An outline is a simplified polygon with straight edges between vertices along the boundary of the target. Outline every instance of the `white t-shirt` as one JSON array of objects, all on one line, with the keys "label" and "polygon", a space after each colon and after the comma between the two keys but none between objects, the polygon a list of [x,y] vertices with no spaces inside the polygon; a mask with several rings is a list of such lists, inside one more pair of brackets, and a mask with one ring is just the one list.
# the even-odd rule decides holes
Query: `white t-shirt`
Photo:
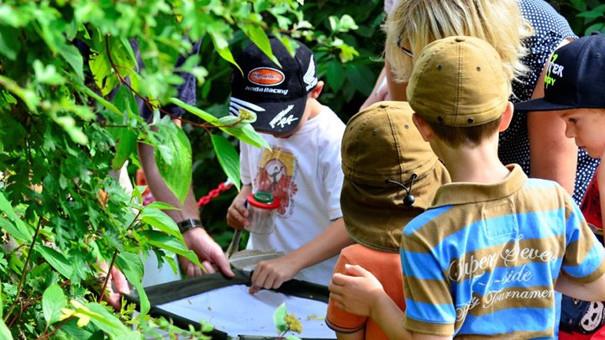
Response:
[{"label": "white t-shirt", "polygon": [[[240,163],[242,184],[252,184],[252,192],[269,191],[276,197],[280,199],[281,205],[274,214],[275,230],[269,235],[251,234],[247,248],[265,251],[283,251],[287,253],[299,248],[312,240],[324,231],[331,221],[342,217],[340,206],[340,195],[343,179],[340,152],[341,141],[345,125],[330,108],[324,106],[318,115],[306,122],[299,131],[287,138],[276,138],[268,134],[261,134],[272,148],[265,150],[242,143],[240,145]],[[303,270],[295,277],[303,280],[325,285],[329,283],[336,260],[336,256]]]}]

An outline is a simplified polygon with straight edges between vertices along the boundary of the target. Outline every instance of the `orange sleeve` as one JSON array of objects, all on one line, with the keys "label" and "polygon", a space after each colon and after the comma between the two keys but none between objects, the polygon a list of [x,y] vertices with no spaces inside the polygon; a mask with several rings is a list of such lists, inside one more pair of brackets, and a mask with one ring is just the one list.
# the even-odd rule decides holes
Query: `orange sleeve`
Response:
[{"label": "orange sleeve", "polygon": [[[335,306],[331,298],[328,303],[328,308],[326,318],[327,325],[334,331],[344,333],[352,333],[364,328],[367,321],[367,317],[349,313]],[[346,256],[341,253],[335,266],[334,273],[344,273],[344,265],[350,263]]]}]

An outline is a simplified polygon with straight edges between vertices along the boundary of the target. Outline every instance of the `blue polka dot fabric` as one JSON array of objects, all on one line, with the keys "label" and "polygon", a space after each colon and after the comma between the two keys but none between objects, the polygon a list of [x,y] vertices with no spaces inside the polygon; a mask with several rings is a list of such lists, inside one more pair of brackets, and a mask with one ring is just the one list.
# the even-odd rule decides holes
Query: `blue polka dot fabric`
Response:
[{"label": "blue polka dot fabric", "polygon": [[[522,61],[529,68],[529,72],[523,77],[513,83],[513,95],[510,100],[514,103],[530,99],[539,77],[549,57],[563,39],[570,37],[577,38],[565,19],[554,10],[545,0],[521,0],[519,3],[522,14],[533,27],[534,35],[526,39],[525,44],[529,51]],[[530,171],[530,143],[528,137],[527,117],[525,113],[516,112],[509,128],[500,135],[499,157],[505,164],[514,163],[519,163],[527,175]],[[578,161],[575,186],[573,197],[576,203],[580,204],[589,183],[600,161],[590,157],[583,149],[578,152]]]}]

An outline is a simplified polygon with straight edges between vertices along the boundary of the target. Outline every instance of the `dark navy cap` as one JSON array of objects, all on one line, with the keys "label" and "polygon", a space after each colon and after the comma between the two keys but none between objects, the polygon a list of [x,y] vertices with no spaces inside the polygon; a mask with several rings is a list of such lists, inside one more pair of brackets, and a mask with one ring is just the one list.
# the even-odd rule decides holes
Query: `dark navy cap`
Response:
[{"label": "dark navy cap", "polygon": [[279,134],[287,134],[298,126],[305,109],[308,94],[318,83],[313,55],[308,47],[299,42],[294,57],[290,54],[282,43],[276,37],[270,37],[272,52],[281,65],[277,65],[272,61],[254,44],[250,44],[241,52],[234,55],[235,60],[242,70],[234,69],[231,87],[232,93],[230,100],[230,114],[237,116],[243,108],[256,114],[257,120],[251,125],[258,131]]},{"label": "dark navy cap", "polygon": [[550,59],[544,81],[544,97],[515,104],[515,110],[520,111],[545,111],[581,108],[605,108],[605,36],[597,34],[580,38],[556,50]]}]

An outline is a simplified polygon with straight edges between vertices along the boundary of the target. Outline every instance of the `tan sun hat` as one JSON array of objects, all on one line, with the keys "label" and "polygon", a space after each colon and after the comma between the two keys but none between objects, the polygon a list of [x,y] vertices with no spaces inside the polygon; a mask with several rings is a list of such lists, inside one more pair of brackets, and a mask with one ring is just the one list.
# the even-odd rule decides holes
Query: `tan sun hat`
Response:
[{"label": "tan sun hat", "polygon": [[[409,221],[430,206],[437,190],[442,184],[450,181],[449,174],[432,151],[428,143],[424,141],[412,121],[412,110],[406,102],[379,102],[353,116],[349,121],[344,132],[341,149],[344,178],[340,201],[346,228],[352,239],[361,244],[377,250],[392,252],[399,252],[402,228]],[[404,200],[408,193],[402,186],[392,183],[397,181],[409,189],[413,175],[416,176],[410,192],[415,198],[411,207],[405,205]]]},{"label": "tan sun hat", "polygon": [[423,49],[415,63],[414,68],[407,87],[407,97],[414,111],[428,121],[454,127],[468,127],[486,124],[499,118],[505,110],[512,90],[510,81],[504,70],[501,59],[496,50],[487,42],[479,38],[463,36],[453,36],[432,42]]}]

